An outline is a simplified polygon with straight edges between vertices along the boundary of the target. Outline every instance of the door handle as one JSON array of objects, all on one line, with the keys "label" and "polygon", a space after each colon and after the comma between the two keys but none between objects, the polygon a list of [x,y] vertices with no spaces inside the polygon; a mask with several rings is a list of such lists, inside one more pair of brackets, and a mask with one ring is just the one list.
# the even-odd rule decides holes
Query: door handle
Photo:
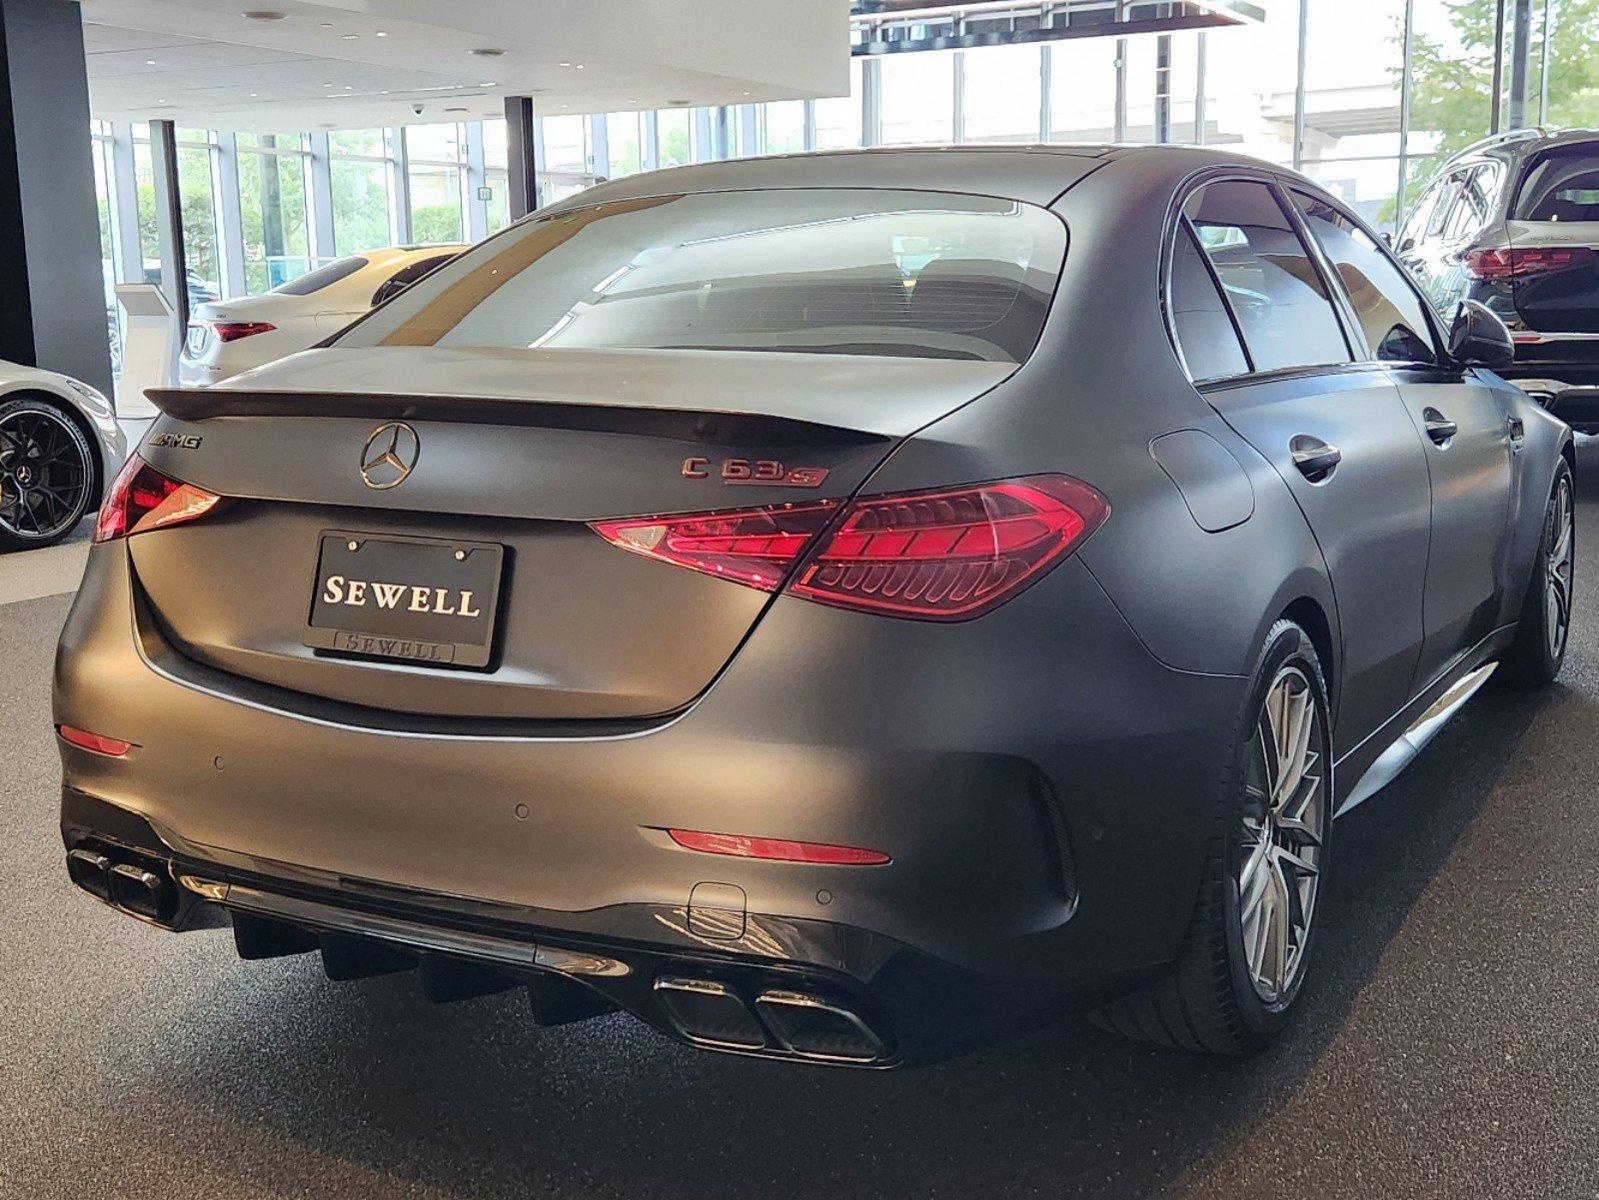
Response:
[{"label": "door handle", "polygon": [[1507,426],[1511,443],[1519,446],[1525,439],[1525,424],[1523,418],[1512,415],[1507,418]]},{"label": "door handle", "polygon": [[1442,448],[1447,446],[1458,433],[1458,423],[1448,419],[1435,408],[1427,407],[1422,413],[1425,431],[1430,440]]},{"label": "door handle", "polygon": [[1312,483],[1321,483],[1330,477],[1341,461],[1341,453],[1338,448],[1310,435],[1296,435],[1290,442],[1289,447],[1294,466]]}]

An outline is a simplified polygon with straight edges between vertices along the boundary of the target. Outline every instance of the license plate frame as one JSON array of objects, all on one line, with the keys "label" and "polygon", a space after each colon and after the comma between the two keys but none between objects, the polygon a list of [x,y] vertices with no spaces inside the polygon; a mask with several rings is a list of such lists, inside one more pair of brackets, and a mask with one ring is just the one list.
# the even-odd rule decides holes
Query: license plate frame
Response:
[{"label": "license plate frame", "polygon": [[459,670],[491,670],[494,663],[499,606],[505,583],[506,547],[496,543],[328,528],[319,534],[310,605],[301,642],[320,653]]}]

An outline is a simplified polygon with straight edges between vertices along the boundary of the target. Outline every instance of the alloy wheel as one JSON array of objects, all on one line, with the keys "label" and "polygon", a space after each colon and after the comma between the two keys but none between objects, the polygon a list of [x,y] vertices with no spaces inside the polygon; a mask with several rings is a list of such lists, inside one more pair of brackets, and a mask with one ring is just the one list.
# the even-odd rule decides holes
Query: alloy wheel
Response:
[{"label": "alloy wheel", "polygon": [[1272,682],[1258,718],[1247,781],[1236,878],[1245,958],[1252,984],[1263,1002],[1271,1005],[1289,995],[1301,969],[1317,897],[1327,810],[1323,718],[1307,675],[1292,663],[1283,665]]},{"label": "alloy wheel", "polygon": [[69,419],[42,408],[24,408],[0,418],[0,532],[24,541],[45,541],[62,534],[82,518],[88,506],[91,472],[80,434],[67,423]]},{"label": "alloy wheel", "polygon": [[1551,500],[1551,528],[1545,575],[1546,634],[1551,658],[1558,660],[1564,648],[1569,628],[1573,586],[1574,525],[1571,482],[1569,476],[1562,476]]}]

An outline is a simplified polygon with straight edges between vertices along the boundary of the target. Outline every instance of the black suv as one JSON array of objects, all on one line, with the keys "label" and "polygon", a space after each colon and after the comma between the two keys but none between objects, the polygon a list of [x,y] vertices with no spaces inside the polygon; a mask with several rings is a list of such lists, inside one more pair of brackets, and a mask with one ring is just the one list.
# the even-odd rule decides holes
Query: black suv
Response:
[{"label": "black suv", "polygon": [[1442,312],[1466,297],[1483,302],[1510,326],[1516,350],[1514,365],[1501,372],[1579,430],[1599,433],[1599,132],[1528,129],[1500,135],[1463,150],[1445,163],[1408,216],[1395,244],[1398,254]]}]

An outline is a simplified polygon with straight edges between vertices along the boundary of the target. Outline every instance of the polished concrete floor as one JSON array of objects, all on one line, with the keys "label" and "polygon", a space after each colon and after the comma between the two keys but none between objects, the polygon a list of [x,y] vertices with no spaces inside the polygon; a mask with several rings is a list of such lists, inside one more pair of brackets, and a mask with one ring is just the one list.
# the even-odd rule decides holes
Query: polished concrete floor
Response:
[{"label": "polished concrete floor", "polygon": [[[1599,541],[1579,561],[1579,623],[1562,682],[1539,695],[1480,694],[1397,784],[1341,824],[1312,986],[1294,1036],[1264,1058],[1220,1064],[1127,1043],[1074,1019],[925,1071],[878,1075],[718,1058],[677,1046],[619,1015],[549,1032],[532,1027],[514,994],[434,1008],[406,975],[334,986],[310,957],[250,965],[236,961],[226,932],[171,937],[112,915],[67,885],[54,825],[57,770],[47,703],[52,645],[71,598],[47,597],[0,605],[0,1197],[624,1197],[1055,1197],[1573,1198],[1599,1196],[1599,636]],[[1599,442],[1584,447],[1579,521],[1599,530]],[[29,565],[0,559],[0,583]]]}]

